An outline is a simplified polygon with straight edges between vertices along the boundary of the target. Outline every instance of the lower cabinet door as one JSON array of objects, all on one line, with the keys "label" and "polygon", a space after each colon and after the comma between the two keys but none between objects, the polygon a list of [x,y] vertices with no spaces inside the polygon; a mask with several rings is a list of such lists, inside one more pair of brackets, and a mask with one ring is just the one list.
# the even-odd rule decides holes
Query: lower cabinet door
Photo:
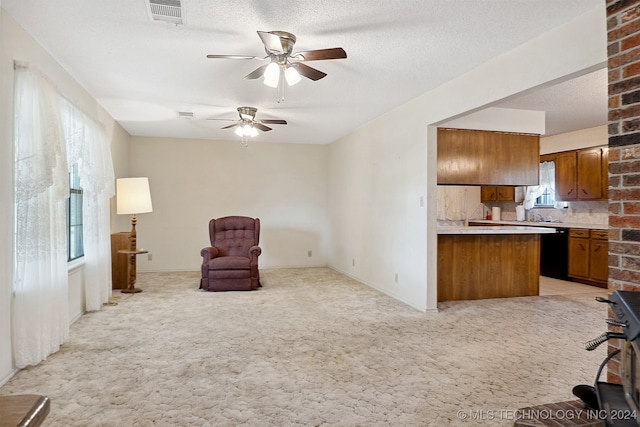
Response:
[{"label": "lower cabinet door", "polygon": [[592,239],[590,243],[590,257],[591,265],[590,278],[595,281],[604,282],[608,282],[608,242]]},{"label": "lower cabinet door", "polygon": [[589,279],[590,250],[589,239],[587,238],[577,238],[569,237],[569,257],[568,276],[573,277]]}]

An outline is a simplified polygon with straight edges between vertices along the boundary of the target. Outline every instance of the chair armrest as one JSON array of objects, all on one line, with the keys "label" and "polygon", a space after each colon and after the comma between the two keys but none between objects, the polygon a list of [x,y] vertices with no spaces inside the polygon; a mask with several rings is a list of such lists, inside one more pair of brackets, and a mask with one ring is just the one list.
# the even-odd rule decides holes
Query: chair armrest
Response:
[{"label": "chair armrest", "polygon": [[214,247],[206,247],[201,250],[201,255],[203,258],[203,264],[207,263],[209,261],[214,258],[215,258],[219,255],[219,251],[218,248]]},{"label": "chair armrest", "polygon": [[256,259],[261,253],[261,248],[258,246],[252,246],[249,250],[249,257],[252,259]]}]

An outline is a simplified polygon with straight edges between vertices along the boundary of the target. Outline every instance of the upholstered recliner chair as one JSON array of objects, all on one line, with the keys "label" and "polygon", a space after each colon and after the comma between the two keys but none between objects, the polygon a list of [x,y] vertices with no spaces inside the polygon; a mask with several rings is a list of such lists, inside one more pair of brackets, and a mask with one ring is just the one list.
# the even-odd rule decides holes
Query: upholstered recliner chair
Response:
[{"label": "upholstered recliner chair", "polygon": [[229,291],[254,290],[261,286],[259,279],[258,257],[261,253],[261,248],[259,247],[260,219],[240,216],[229,216],[212,220],[209,223],[209,231],[211,246],[201,250],[201,254],[203,258],[200,288],[209,291]]}]

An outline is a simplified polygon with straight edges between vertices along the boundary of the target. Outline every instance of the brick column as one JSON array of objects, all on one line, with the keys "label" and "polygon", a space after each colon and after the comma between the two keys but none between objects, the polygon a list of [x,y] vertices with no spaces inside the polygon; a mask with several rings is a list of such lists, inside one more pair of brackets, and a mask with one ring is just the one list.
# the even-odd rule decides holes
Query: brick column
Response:
[{"label": "brick column", "polygon": [[[611,292],[615,290],[629,290],[640,291],[640,0],[607,0],[608,61],[609,77],[608,93],[609,121],[608,129],[609,139],[609,276],[608,287]],[[608,367],[608,382],[620,382],[618,361],[612,361]],[[608,345],[611,352],[620,345],[612,340]]]}]

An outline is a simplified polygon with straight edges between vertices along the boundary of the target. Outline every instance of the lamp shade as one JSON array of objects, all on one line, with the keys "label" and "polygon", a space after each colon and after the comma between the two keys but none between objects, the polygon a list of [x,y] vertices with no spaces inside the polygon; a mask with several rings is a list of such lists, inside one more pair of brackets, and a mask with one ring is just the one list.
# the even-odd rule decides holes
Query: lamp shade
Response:
[{"label": "lamp shade", "polygon": [[266,68],[264,74],[264,79],[263,83],[266,85],[274,88],[278,87],[281,72],[280,67],[277,63],[271,62]]},{"label": "lamp shade", "polygon": [[135,214],[152,212],[152,205],[150,193],[149,182],[147,177],[139,177],[135,178],[122,178],[116,180],[117,214]]},{"label": "lamp shade", "polygon": [[286,68],[285,73],[285,77],[288,85],[291,86],[295,85],[297,83],[301,80],[301,76],[300,75],[296,69],[290,66]]}]

